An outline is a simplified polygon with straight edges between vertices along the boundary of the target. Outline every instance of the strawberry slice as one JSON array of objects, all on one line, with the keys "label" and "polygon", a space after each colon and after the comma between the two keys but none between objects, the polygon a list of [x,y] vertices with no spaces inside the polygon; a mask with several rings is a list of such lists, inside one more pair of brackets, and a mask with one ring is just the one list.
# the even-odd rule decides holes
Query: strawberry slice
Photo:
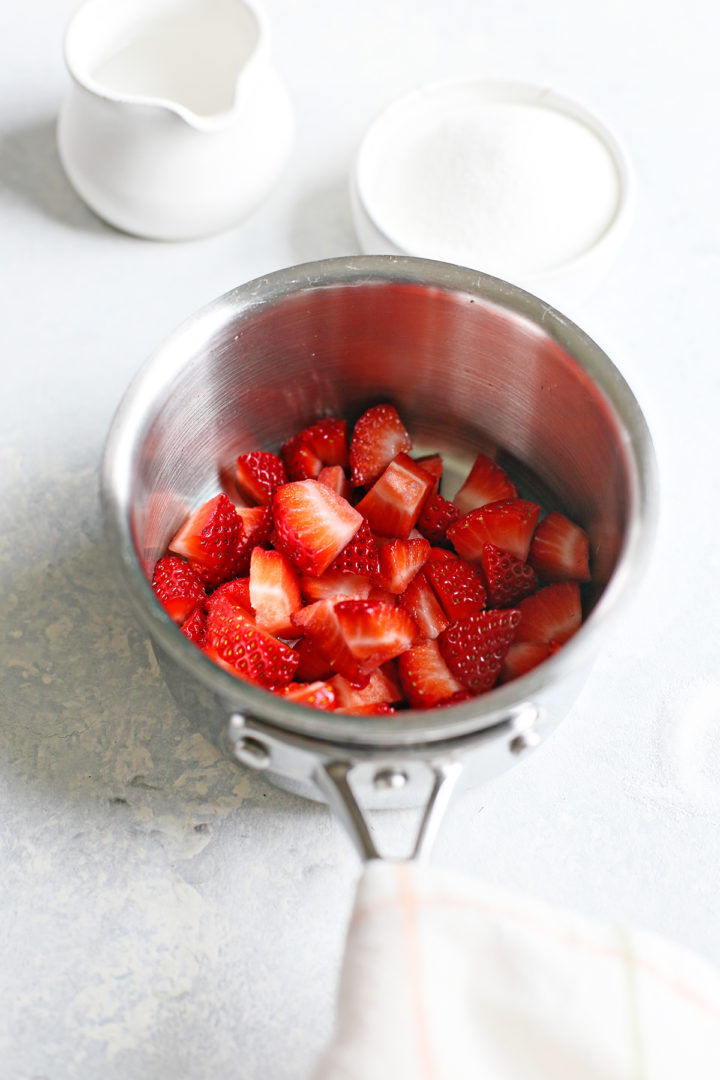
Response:
[{"label": "strawberry slice", "polygon": [[340,553],[332,562],[330,569],[344,573],[364,576],[370,578],[376,576],[379,571],[379,556],[378,547],[367,520],[363,519],[361,526],[350,541]]},{"label": "strawberry slice", "polygon": [[206,569],[209,573],[220,577],[231,569],[241,534],[242,524],[233,505],[226,494],[221,493],[203,504],[193,512],[168,545],[170,551],[187,558]]},{"label": "strawberry slice", "polygon": [[330,681],[336,695],[336,703],[338,708],[347,708],[385,703],[389,704],[400,701],[404,694],[390,663],[374,670],[370,675],[367,685],[362,688],[355,688],[346,679],[339,675],[334,676]]},{"label": "strawberry slice", "polygon": [[379,601],[395,607],[399,599],[397,595],[379,585],[372,585],[366,599],[374,601]]},{"label": "strawberry slice", "polygon": [[334,673],[330,663],[322,652],[309,637],[301,637],[293,647],[299,658],[298,666],[294,678],[300,682],[309,683],[317,681],[328,681]]},{"label": "strawberry slice", "polygon": [[297,575],[289,561],[281,552],[255,547],[252,552],[250,563],[249,584],[250,602],[255,613],[257,625],[279,637],[295,637],[295,628],[290,616],[301,606],[301,594]]},{"label": "strawberry slice", "polygon": [[206,601],[207,597],[205,589],[197,573],[187,561],[177,556],[165,556],[157,561],[154,568],[152,582],[153,591],[171,620],[179,625],[184,623],[193,612]]},{"label": "strawberry slice", "polygon": [[236,471],[236,482],[241,495],[252,503],[267,506],[276,488],[286,483],[288,478],[284,463],[276,454],[264,451],[255,451],[238,456]]},{"label": "strawberry slice", "polygon": [[434,545],[445,544],[447,528],[461,516],[460,512],[453,502],[443,497],[438,491],[429,496],[424,505],[417,522],[417,527],[420,533],[424,536]]},{"label": "strawberry slice", "polygon": [[250,621],[255,621],[250,598],[249,577],[245,576],[234,579],[225,583],[213,592],[207,603],[208,608],[218,604],[222,598],[231,599],[233,603],[238,604],[244,608]]},{"label": "strawberry slice", "polygon": [[278,489],[271,498],[275,531],[275,546],[288,557],[299,572],[316,576],[322,574],[357,532],[362,523],[362,515],[345,500],[329,488],[315,480],[307,480],[289,483]]},{"label": "strawberry slice", "polygon": [[557,511],[551,511],[537,526],[531,543],[528,561],[545,581],[573,580],[580,581],[589,581],[591,577],[589,567],[590,548],[588,535],[582,528]]},{"label": "strawberry slice", "polygon": [[494,501],[517,498],[517,490],[505,472],[487,455],[479,453],[466,479],[456,494],[453,501],[461,515]]},{"label": "strawberry slice", "polygon": [[244,535],[243,540],[252,547],[264,544],[269,538],[273,529],[272,513],[269,506],[255,506],[251,507],[239,507],[235,509],[242,522]]},{"label": "strawberry slice", "polygon": [[562,644],[574,634],[582,623],[582,610],[579,586],[577,582],[557,582],[541,588],[534,594],[521,601],[518,606],[521,616],[516,637],[518,642],[555,643]]},{"label": "strawberry slice", "polygon": [[398,538],[408,538],[421,512],[424,503],[433,485],[433,478],[413,461],[406,453],[399,453],[357,505],[357,509],[368,520],[371,530],[379,536]]},{"label": "strawberry slice", "polygon": [[319,576],[302,575],[299,580],[301,593],[304,600],[311,602],[323,599],[339,598],[352,599],[350,598],[366,599],[370,596],[371,582],[367,577],[336,570],[332,567],[323,574]]},{"label": "strawberry slice", "polygon": [[403,609],[375,601],[350,600],[336,603],[335,610],[342,636],[353,657],[357,660],[362,670],[368,673],[406,650],[418,635],[417,627],[412,618]]},{"label": "strawberry slice", "polygon": [[515,636],[521,617],[520,612],[514,609],[486,611],[472,614],[454,623],[440,634],[437,640],[440,651],[452,674],[475,696],[491,689],[496,681],[506,654]]},{"label": "strawberry slice", "polygon": [[526,500],[518,499],[506,499],[472,510],[461,517],[447,529],[447,536],[460,556],[476,563],[481,562],[483,546],[490,543],[526,562],[532,537],[540,512],[540,506]]},{"label": "strawberry slice", "polygon": [[284,444],[281,452],[283,461],[290,481],[301,481],[305,479],[317,479],[323,467],[323,462],[317,454],[304,440],[301,434],[297,434]]},{"label": "strawberry slice", "polygon": [[427,562],[440,561],[445,561],[457,559],[458,555],[453,551],[446,548],[432,546],[430,552]]},{"label": "strawberry slice", "polygon": [[381,547],[379,553],[379,566],[375,581],[382,588],[393,594],[403,593],[412,580],[428,559],[431,544],[425,538],[414,538],[412,539],[398,539]]},{"label": "strawberry slice", "polygon": [[253,549],[257,546],[265,547],[273,529],[272,513],[269,506],[257,506],[253,507],[237,507],[237,513],[242,523],[243,529],[240,536],[230,571],[233,576],[245,576],[249,575],[250,560]]},{"label": "strawberry slice", "polygon": [[384,471],[390,463],[399,453],[409,451],[412,447],[412,441],[396,409],[390,404],[380,404],[369,409],[359,418],[355,425],[351,441],[349,455],[351,473],[350,480],[353,486],[371,485]]},{"label": "strawberry slice", "polygon": [[508,649],[499,674],[498,683],[503,684],[512,680],[528,672],[548,658],[552,651],[549,644],[530,642],[514,642]]},{"label": "strawberry slice", "polygon": [[438,453],[432,453],[415,458],[416,463],[420,466],[432,476],[436,482],[435,487],[436,491],[443,476],[444,466],[442,456]]},{"label": "strawberry slice", "polygon": [[287,685],[292,681],[298,662],[298,654],[288,646],[250,621],[244,608],[228,595],[218,597],[216,592],[208,606],[208,618],[206,651],[211,658],[240,677],[269,689]]},{"label": "strawberry slice", "polygon": [[412,708],[426,709],[451,701],[458,695],[464,695],[464,687],[454,676],[443,659],[436,640],[423,640],[412,646],[399,657],[397,663],[400,682],[406,698]]},{"label": "strawberry slice", "polygon": [[397,711],[391,706],[386,703],[379,703],[369,705],[353,706],[346,708],[337,708],[334,710],[336,714],[361,715],[378,715],[393,714]]},{"label": "strawberry slice", "polygon": [[341,674],[355,686],[365,686],[368,680],[368,673],[362,671],[358,662],[353,656],[342,633],[334,601],[324,598],[294,612],[292,619],[295,626],[327,660],[333,674]]},{"label": "strawberry slice", "polygon": [[317,477],[318,481],[325,484],[348,501],[351,501],[352,493],[351,488],[344,469],[337,464],[336,466],[324,466]]},{"label": "strawberry slice", "polygon": [[207,611],[202,607],[197,607],[180,627],[181,632],[191,641],[199,647],[203,648],[206,642],[207,622]]},{"label": "strawberry slice", "polygon": [[347,431],[347,421],[337,418],[323,418],[301,432],[299,437],[320,460],[324,466],[341,466],[344,470],[349,464],[349,455]]},{"label": "strawberry slice", "polygon": [[482,549],[481,563],[485,576],[491,606],[497,608],[514,606],[522,599],[535,591],[538,585],[537,575],[532,567],[507,551],[504,551],[492,544],[485,544]]},{"label": "strawberry slice", "polygon": [[421,570],[413,579],[399,598],[399,605],[413,618],[417,625],[421,638],[432,639],[437,638],[438,634],[449,625],[449,621],[429,581],[425,570]]},{"label": "strawberry slice", "polygon": [[487,596],[483,574],[478,568],[462,559],[457,559],[430,562],[427,566],[425,573],[448,619],[453,622],[485,608]]},{"label": "strawberry slice", "polygon": [[284,697],[296,703],[316,709],[328,711],[335,708],[337,696],[334,688],[330,682],[318,680],[310,683],[292,682],[278,691]]}]

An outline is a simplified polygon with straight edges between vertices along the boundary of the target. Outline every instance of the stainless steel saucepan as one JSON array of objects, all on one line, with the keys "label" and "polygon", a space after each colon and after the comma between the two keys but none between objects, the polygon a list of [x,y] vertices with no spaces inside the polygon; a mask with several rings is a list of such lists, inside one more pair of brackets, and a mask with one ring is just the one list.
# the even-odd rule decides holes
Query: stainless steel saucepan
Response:
[{"label": "stainless steel saucepan", "polygon": [[[418,259],[372,256],[326,260],[285,269],[235,288],[187,320],[143,366],[120,404],[106,443],[101,488],[106,534],[170,687],[196,726],[245,766],[265,770],[271,782],[310,798],[327,800],[341,817],[364,858],[377,855],[365,812],[375,807],[424,806],[413,856],[427,851],[455,781],[479,784],[501,772],[551,733],[575,698],[591,664],[641,574],[651,541],[657,500],[654,455],[646,423],[631,390],[603,351],[575,325],[541,300],[504,282],[461,267]],[[247,684],[214,665],[176,629],[155,599],[148,581],[154,563],[190,509],[215,494],[232,474],[237,454],[256,448],[276,449],[291,435],[325,413],[354,419],[369,405],[382,401],[395,403],[419,450],[442,450],[448,473],[459,481],[480,448],[492,447],[524,493],[544,503],[551,499],[585,527],[590,536],[594,579],[585,598],[588,613],[582,628],[557,654],[528,674],[485,695],[451,707],[381,716],[352,716],[313,711]]]}]

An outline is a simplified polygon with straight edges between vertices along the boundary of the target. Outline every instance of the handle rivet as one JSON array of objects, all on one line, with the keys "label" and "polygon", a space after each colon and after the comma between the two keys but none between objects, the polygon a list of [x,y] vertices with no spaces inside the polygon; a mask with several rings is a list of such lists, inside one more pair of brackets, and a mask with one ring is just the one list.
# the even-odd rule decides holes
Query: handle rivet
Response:
[{"label": "handle rivet", "polygon": [[537,747],[541,741],[540,736],[537,732],[530,730],[529,731],[521,732],[516,735],[510,740],[509,747],[512,753],[517,755],[521,754],[527,750]]},{"label": "handle rivet", "polygon": [[252,769],[261,770],[267,767],[271,761],[270,753],[265,745],[253,737],[246,736],[240,738],[234,743],[233,750],[235,756],[240,763]]},{"label": "handle rivet", "polygon": [[379,789],[398,790],[403,788],[408,783],[408,775],[404,771],[392,767],[379,770],[375,775],[373,779],[374,786]]}]

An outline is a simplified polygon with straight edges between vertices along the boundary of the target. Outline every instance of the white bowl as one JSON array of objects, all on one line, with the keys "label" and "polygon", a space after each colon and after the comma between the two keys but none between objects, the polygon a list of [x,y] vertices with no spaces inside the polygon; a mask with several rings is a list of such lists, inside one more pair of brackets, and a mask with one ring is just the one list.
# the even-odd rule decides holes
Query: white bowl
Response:
[{"label": "white bowl", "polygon": [[[630,161],[616,136],[600,120],[577,103],[541,87],[515,82],[456,80],[423,85],[393,102],[370,126],[361,142],[351,175],[351,209],[361,250],[368,254],[404,254],[458,263],[504,279],[548,300],[561,309],[587,297],[604,277],[625,239],[634,211],[635,185]],[[564,138],[568,147],[582,150],[564,162],[546,152],[551,141]],[[475,238],[463,226],[471,198]],[[539,150],[547,156],[532,176],[533,156]],[[515,135],[530,134],[526,141],[509,144],[513,127]],[[508,191],[518,196],[514,207]],[[496,143],[488,143],[494,130]]]}]

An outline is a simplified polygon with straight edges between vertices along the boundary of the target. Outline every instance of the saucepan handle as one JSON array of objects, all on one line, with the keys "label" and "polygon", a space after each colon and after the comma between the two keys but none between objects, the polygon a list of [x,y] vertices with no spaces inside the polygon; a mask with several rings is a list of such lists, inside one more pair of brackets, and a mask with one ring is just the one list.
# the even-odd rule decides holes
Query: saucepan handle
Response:
[{"label": "saucepan handle", "polygon": [[[366,813],[352,788],[351,775],[354,766],[352,762],[337,760],[320,765],[315,775],[315,780],[325,795],[329,805],[344,826],[363,861],[382,858],[373,838]],[[462,764],[457,760],[428,762],[427,766],[432,776],[432,785],[422,810],[414,846],[409,856],[411,860],[423,860],[428,857],[454,789],[462,770]]]}]

